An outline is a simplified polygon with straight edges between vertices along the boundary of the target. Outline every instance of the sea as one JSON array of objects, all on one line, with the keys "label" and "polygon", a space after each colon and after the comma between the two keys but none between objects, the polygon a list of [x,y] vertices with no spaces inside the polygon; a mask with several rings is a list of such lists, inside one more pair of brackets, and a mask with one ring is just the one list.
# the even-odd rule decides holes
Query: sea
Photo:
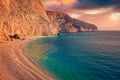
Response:
[{"label": "sea", "polygon": [[37,64],[42,68],[57,78],[57,80],[120,80],[120,31],[99,31],[97,32],[89,32],[71,33],[61,33],[60,36],[49,37],[41,38],[35,40],[29,43],[25,48],[25,50],[29,53],[26,55],[29,55],[36,63]]}]

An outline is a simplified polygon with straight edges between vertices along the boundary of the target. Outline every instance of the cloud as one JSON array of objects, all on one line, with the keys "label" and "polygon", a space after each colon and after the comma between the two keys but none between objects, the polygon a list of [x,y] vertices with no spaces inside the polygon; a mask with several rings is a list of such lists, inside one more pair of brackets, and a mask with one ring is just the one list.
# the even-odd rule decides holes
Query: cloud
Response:
[{"label": "cloud", "polygon": [[120,19],[120,0],[42,0],[42,1],[45,6],[47,10],[56,11],[60,11],[68,14],[72,17],[75,18],[88,22],[95,24],[99,27],[100,30],[120,30],[120,21],[119,23]]},{"label": "cloud", "polygon": [[66,5],[75,3],[77,1],[75,0],[61,0],[63,4],[67,4]]},{"label": "cloud", "polygon": [[92,15],[99,14],[111,11],[113,9],[111,8],[99,8],[101,9],[96,9],[88,10],[84,11],[84,14],[88,14]]},{"label": "cloud", "polygon": [[44,2],[48,10],[54,10],[59,11],[57,10],[62,11],[66,11],[72,9],[84,9],[82,10],[89,9],[89,10],[92,9],[107,8],[111,7],[114,9],[112,10],[119,11],[120,11],[120,0],[42,0],[43,4]]},{"label": "cloud", "polygon": [[80,17],[80,15],[76,13],[74,13],[70,15],[72,18],[76,18]]},{"label": "cloud", "polygon": [[44,4],[47,10],[58,11],[66,11],[71,9],[73,7],[71,6],[75,6],[73,5],[79,0],[50,0],[52,1],[48,0],[42,0],[42,1]]},{"label": "cloud", "polygon": [[73,8],[78,9],[93,9],[104,8],[113,7],[113,9],[118,10],[120,10],[119,6],[120,8],[120,0],[78,0],[78,2],[74,4]]}]

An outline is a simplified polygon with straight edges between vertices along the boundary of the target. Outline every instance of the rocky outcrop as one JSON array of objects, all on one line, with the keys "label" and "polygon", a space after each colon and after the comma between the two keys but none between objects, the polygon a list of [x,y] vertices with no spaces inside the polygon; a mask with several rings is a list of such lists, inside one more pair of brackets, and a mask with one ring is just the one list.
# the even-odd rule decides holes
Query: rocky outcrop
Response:
[{"label": "rocky outcrop", "polygon": [[54,27],[56,24],[53,25],[50,21],[42,4],[40,1],[41,0],[0,0],[0,40],[9,40],[9,35],[12,35],[17,34],[21,37],[22,36],[31,36],[35,35],[38,36],[39,34],[39,36],[43,35],[46,36],[53,35],[58,33],[57,27],[58,26]]},{"label": "rocky outcrop", "polygon": [[57,34],[59,31],[62,32],[74,32],[89,31],[93,31],[97,30],[97,27],[95,25],[91,24],[75,19],[72,18],[66,14],[59,12],[55,12],[47,11],[47,14],[46,11],[44,8],[44,7],[40,1],[41,0],[0,0],[0,41],[7,40],[11,40],[10,36],[8,35],[13,35],[17,34],[19,37],[32,36],[48,36]]},{"label": "rocky outcrop", "polygon": [[51,22],[52,23],[57,23],[57,24],[59,27],[59,31],[62,32],[76,32],[91,31],[96,31],[97,29],[97,27],[93,24],[88,23],[83,21],[81,21],[77,19],[72,18],[68,15],[64,13],[58,12],[47,11],[47,15],[48,15]]}]

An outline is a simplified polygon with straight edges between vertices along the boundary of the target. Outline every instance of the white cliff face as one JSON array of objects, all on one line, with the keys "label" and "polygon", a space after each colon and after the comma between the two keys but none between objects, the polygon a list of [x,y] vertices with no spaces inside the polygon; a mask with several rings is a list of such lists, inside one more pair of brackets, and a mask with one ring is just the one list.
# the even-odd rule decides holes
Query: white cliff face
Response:
[{"label": "white cliff face", "polygon": [[47,15],[46,16],[46,12],[44,8],[44,7],[40,1],[41,0],[0,0],[0,17],[1,15],[0,20],[0,40],[7,40],[9,39],[9,35],[19,34],[17,35],[22,36],[34,36],[32,35],[41,36],[47,36],[57,34],[57,27],[54,27],[54,26],[50,21]]}]

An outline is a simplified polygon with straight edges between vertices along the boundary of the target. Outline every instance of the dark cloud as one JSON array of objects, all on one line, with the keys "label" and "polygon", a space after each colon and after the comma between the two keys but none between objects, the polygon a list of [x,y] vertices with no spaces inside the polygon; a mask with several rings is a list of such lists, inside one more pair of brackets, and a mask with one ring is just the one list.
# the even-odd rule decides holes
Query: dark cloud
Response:
[{"label": "dark cloud", "polygon": [[92,9],[101,8],[112,7],[116,10],[120,10],[120,0],[78,0],[78,1],[73,7],[73,8],[82,9]]},{"label": "dark cloud", "polygon": [[64,1],[62,0],[50,0],[52,1],[48,0],[40,0],[44,3],[48,3],[46,4],[46,8],[47,10],[58,11],[67,11],[76,9],[79,10],[79,9],[82,10],[80,9],[85,10],[89,10],[93,9],[106,8],[106,9],[110,8],[113,10],[111,11],[120,12],[120,0],[74,0],[72,1],[76,1],[70,4],[64,4]]}]

